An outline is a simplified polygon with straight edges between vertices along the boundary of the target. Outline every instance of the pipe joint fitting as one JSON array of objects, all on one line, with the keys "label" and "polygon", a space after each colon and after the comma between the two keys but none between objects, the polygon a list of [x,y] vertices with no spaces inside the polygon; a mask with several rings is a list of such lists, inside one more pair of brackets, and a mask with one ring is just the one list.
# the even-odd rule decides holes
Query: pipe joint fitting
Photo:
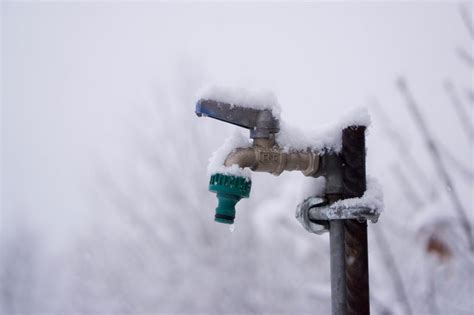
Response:
[{"label": "pipe joint fitting", "polygon": [[288,152],[284,151],[279,147],[275,146],[270,147],[267,143],[263,143],[256,142],[252,148],[241,148],[237,149],[230,154],[225,161],[224,166],[231,166],[235,164],[242,168],[248,167],[257,172],[266,172],[278,176],[284,171],[300,171],[306,176],[312,176],[318,172],[320,164],[320,156],[316,153],[312,151],[292,151]]}]

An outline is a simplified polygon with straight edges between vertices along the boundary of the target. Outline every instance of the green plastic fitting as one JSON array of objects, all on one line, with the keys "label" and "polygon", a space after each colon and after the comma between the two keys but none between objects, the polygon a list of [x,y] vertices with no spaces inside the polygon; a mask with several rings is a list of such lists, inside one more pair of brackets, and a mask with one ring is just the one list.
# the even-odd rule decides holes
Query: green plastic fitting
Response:
[{"label": "green plastic fitting", "polygon": [[235,217],[235,204],[242,198],[248,198],[251,190],[251,180],[244,177],[222,174],[218,173],[211,176],[209,186],[209,191],[217,193],[218,204],[215,215],[215,221],[218,222],[228,224],[233,224]]}]

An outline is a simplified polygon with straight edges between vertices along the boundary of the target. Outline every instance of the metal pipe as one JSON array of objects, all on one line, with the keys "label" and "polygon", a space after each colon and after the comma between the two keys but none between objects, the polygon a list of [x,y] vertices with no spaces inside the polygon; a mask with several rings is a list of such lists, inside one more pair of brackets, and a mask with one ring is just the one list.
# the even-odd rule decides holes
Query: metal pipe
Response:
[{"label": "metal pipe", "polygon": [[329,222],[330,244],[330,262],[331,284],[332,315],[347,315],[346,306],[346,271],[345,248],[345,229],[343,220],[333,220]]},{"label": "metal pipe", "polygon": [[284,171],[301,171],[306,176],[310,176],[318,172],[320,163],[320,157],[317,152],[307,151],[293,151],[287,152],[275,145],[272,139],[254,139],[254,145],[250,148],[238,148],[228,155],[224,163],[225,166],[231,166],[235,164],[242,168],[248,167],[254,171],[270,173],[274,175],[279,175]]},{"label": "metal pipe", "polygon": [[[345,236],[346,270],[347,310],[348,314],[370,314],[369,285],[368,258],[367,235],[367,225],[366,221],[362,222],[355,220],[345,220]],[[365,127],[361,126],[357,126],[344,129],[342,135],[342,148],[341,157],[344,166],[342,170],[343,188],[343,198],[361,197],[364,193],[366,189],[365,148]]]},{"label": "metal pipe", "polygon": [[348,314],[360,315],[358,314],[370,315],[369,285],[368,262],[367,231],[367,221],[359,222],[356,220],[344,220],[345,230],[346,281],[347,299],[347,310]]},{"label": "metal pipe", "polygon": [[[227,103],[202,98],[196,105],[196,115],[201,116],[207,116],[245,128],[250,129],[250,137],[254,140],[252,148],[238,148],[228,155],[224,163],[225,166],[237,165],[243,168],[247,167],[255,171],[272,173],[278,175],[285,171],[299,170],[306,176],[324,176],[326,180],[326,194],[330,203],[336,200],[362,196],[366,189],[365,166],[365,126],[351,126],[342,131],[342,150],[340,154],[320,153],[309,150],[287,151],[275,145],[275,136],[279,131],[279,122],[269,109],[259,110]],[[331,256],[332,305],[334,314],[338,315],[355,314],[370,314],[368,273],[367,230],[366,222],[360,222],[351,219],[342,221],[335,220],[329,221]],[[226,219],[231,217],[225,213]]]}]

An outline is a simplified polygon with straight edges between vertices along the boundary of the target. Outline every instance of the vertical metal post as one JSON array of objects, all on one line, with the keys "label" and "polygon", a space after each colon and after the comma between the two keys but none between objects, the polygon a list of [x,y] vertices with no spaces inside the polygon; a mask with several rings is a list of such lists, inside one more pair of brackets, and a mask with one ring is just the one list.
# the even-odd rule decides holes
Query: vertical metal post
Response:
[{"label": "vertical metal post", "polygon": [[[362,222],[355,220],[345,220],[344,224],[346,275],[347,314],[370,314],[369,285],[368,260],[367,233],[367,225],[366,221]],[[342,150],[341,154],[343,165],[342,177],[343,187],[343,198],[361,197],[364,193],[366,189],[365,146],[365,127],[361,126],[353,126],[343,130],[342,139]]]},{"label": "vertical metal post", "polygon": [[330,261],[331,283],[331,290],[332,312],[333,315],[346,315],[346,274],[345,251],[345,229],[343,220],[332,220],[329,225],[330,239]]},{"label": "vertical metal post", "polygon": [[[329,220],[330,246],[330,262],[331,284],[331,311],[333,315],[347,315],[346,271],[345,248],[345,229],[343,220]],[[343,182],[343,176],[341,166],[343,163],[342,157],[338,155],[328,155],[325,161],[326,175],[326,196],[330,204],[331,204],[343,198],[342,192]]]},{"label": "vertical metal post", "polygon": [[345,220],[345,241],[346,263],[346,278],[347,300],[347,310],[348,314],[370,314],[369,285],[368,262],[367,235],[367,224],[365,221],[361,223],[356,220]]}]

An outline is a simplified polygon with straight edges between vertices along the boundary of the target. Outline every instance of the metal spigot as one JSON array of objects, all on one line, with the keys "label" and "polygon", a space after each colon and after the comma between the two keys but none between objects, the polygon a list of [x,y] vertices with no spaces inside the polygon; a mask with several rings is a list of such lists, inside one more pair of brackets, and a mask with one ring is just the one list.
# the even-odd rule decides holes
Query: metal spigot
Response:
[{"label": "metal spigot", "polygon": [[[377,221],[379,213],[376,209],[356,205],[352,206],[337,204],[337,200],[362,197],[366,189],[365,149],[365,124],[346,125],[341,131],[342,148],[339,152],[330,151],[314,152],[309,149],[301,151],[284,150],[274,141],[280,130],[278,120],[269,109],[254,109],[202,98],[197,104],[195,113],[199,116],[207,116],[242,127],[249,129],[253,144],[251,148],[237,148],[228,155],[224,162],[225,166],[237,165],[242,168],[279,175],[284,171],[300,170],[304,175],[315,177],[323,176],[326,180],[324,197],[311,197],[298,206],[296,217],[308,231],[319,234],[330,231],[330,250],[332,313],[336,315],[355,314],[370,314],[368,269],[367,228],[366,220]],[[217,193],[219,204],[216,210],[216,222],[233,223],[235,216],[235,204],[241,199],[249,196],[251,183],[248,179],[214,173],[208,189]]]},{"label": "metal spigot", "polygon": [[[300,171],[306,176],[313,176],[318,172],[320,164],[320,158],[319,154],[308,149],[303,151],[287,151],[277,145],[275,138],[280,129],[278,120],[269,109],[256,109],[208,99],[202,99],[197,102],[195,111],[198,116],[206,116],[250,130],[250,138],[254,140],[251,148],[237,148],[227,156],[223,165],[227,167],[235,165],[241,168],[248,168],[257,172],[266,172],[278,176],[284,171]],[[248,191],[242,192],[238,188],[236,193],[237,183],[243,182],[241,177],[218,174],[219,182],[212,178],[208,190],[218,193],[219,205],[216,210],[215,220],[218,222],[232,224],[235,217],[235,203],[241,199],[249,196],[251,183],[249,179],[245,179],[248,184]]]},{"label": "metal spigot", "polygon": [[266,172],[274,175],[278,175],[285,171],[302,171],[305,176],[310,176],[315,175],[319,168],[320,155],[308,149],[303,151],[285,151],[276,144],[275,139],[276,135],[279,131],[279,121],[268,108],[260,110],[206,99],[200,99],[196,106],[196,114],[199,116],[206,116],[239,126],[250,130],[250,136],[253,140],[253,144],[251,148],[238,148],[229,154],[223,165],[230,167],[235,164],[242,168],[247,167],[256,172]]}]

